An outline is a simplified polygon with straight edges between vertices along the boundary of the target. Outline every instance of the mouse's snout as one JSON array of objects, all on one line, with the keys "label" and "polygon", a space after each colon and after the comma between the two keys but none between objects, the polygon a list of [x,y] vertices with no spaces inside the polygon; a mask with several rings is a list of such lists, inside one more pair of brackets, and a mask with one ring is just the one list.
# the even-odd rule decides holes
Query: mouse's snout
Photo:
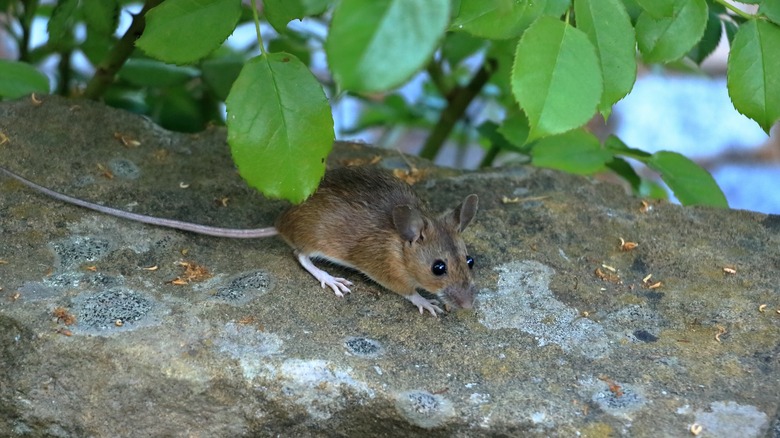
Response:
[{"label": "mouse's snout", "polygon": [[476,288],[472,283],[467,285],[453,285],[446,288],[438,294],[440,299],[446,304],[455,309],[472,309],[476,292]]}]

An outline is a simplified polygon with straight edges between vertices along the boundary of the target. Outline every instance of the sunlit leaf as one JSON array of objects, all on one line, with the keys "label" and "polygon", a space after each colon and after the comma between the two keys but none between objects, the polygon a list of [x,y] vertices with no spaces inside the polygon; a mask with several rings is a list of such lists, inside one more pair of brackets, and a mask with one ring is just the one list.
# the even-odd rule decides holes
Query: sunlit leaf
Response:
[{"label": "sunlit leaf", "polygon": [[49,93],[49,78],[27,63],[4,60],[0,59],[0,97],[13,99],[33,93]]},{"label": "sunlit leaf", "polygon": [[599,63],[604,84],[604,89],[598,109],[606,118],[611,111],[613,105],[629,93],[636,79],[636,43],[630,19],[620,0],[575,0],[575,9],[577,20],[577,28],[586,33],[593,44],[599,57]]},{"label": "sunlit leaf", "polygon": [[222,44],[233,31],[241,14],[241,0],[167,0],[152,9],[146,14],[146,27],[141,37],[136,41],[136,45],[149,55],[163,61],[176,64],[185,64],[194,62],[204,57]]},{"label": "sunlit leaf", "polygon": [[653,17],[651,13],[645,12],[640,15],[636,24],[637,41],[639,49],[647,62],[660,63],[676,60],[686,54],[701,38],[704,32],[708,17],[708,9],[705,0],[676,0],[674,14],[660,18]]},{"label": "sunlit leaf", "polygon": [[679,153],[664,151],[654,153],[646,163],[649,167],[658,172],[680,202],[684,205],[704,205],[728,208],[728,204],[724,195],[711,175],[705,170],[689,159]]},{"label": "sunlit leaf", "polygon": [[583,32],[553,17],[541,17],[526,31],[518,44],[512,74],[512,91],[516,98],[528,117],[530,126],[529,140],[564,132],[583,125],[592,117],[600,100],[602,92],[602,76],[594,47]]},{"label": "sunlit leaf", "polygon": [[247,62],[235,82],[226,101],[227,111],[228,140],[234,160],[242,177],[251,185],[270,197],[287,199],[293,202],[301,202],[315,190],[325,170],[325,160],[332,147],[334,136],[331,110],[322,88],[305,65],[292,55],[285,53],[274,53],[256,57]]},{"label": "sunlit leaf", "polygon": [[734,39],[728,62],[727,81],[729,93],[735,107],[738,111],[754,120],[768,133],[773,124],[780,118],[780,57],[778,53],[780,46],[780,27],[768,22],[757,20],[751,20],[742,25]]},{"label": "sunlit leaf", "polygon": [[325,46],[329,64],[335,80],[342,88],[359,92],[382,91],[398,86],[424,67],[430,60],[439,42],[443,38],[449,17],[449,0],[342,0],[334,12],[329,35]]}]

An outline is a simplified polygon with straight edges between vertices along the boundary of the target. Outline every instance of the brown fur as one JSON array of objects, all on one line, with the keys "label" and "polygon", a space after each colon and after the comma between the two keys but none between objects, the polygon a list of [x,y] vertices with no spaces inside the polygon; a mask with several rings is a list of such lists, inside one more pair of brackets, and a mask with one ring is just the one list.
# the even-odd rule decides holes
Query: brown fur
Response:
[{"label": "brown fur", "polygon": [[[304,203],[290,208],[277,219],[276,227],[282,237],[298,252],[309,256],[323,258],[360,271],[381,285],[403,296],[411,296],[419,287],[435,294],[454,307],[471,307],[474,291],[471,272],[466,262],[466,247],[459,233],[472,218],[476,208],[476,196],[470,204],[473,208],[461,214],[461,206],[438,217],[430,214],[410,187],[387,172],[375,168],[357,167],[336,169],[328,172],[316,193]],[[397,206],[407,206],[421,214],[424,224],[416,241],[405,241],[394,222],[393,211]],[[436,259],[443,260],[447,265],[447,274],[436,277],[430,269]],[[464,216],[469,216],[463,224]]]}]

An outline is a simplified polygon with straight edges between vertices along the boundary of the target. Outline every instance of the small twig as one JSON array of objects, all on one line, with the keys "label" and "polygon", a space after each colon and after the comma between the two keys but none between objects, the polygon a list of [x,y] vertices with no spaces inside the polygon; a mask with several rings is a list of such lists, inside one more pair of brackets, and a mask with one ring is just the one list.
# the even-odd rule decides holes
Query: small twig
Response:
[{"label": "small twig", "polygon": [[485,85],[496,68],[497,64],[496,60],[492,59],[487,59],[468,84],[464,87],[455,87],[447,96],[448,105],[442,112],[436,125],[427,139],[421,152],[420,156],[427,159],[433,159],[436,155],[458,121],[463,115],[469,105]]},{"label": "small twig", "polygon": [[129,28],[97,67],[95,74],[88,84],[84,92],[84,97],[95,100],[101,97],[109,86],[113,83],[114,77],[132,53],[135,47],[134,43],[141,35],[145,27],[145,16],[148,11],[159,4],[164,0],[146,0],[145,4],[140,12],[133,16],[133,20]]}]

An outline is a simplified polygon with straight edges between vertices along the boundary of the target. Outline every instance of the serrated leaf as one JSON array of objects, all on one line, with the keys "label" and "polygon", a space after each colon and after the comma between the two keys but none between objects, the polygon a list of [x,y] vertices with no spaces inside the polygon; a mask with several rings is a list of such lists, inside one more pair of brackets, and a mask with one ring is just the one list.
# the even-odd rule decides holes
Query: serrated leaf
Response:
[{"label": "serrated leaf", "polygon": [[81,11],[85,22],[89,30],[96,33],[107,36],[112,35],[118,23],[118,16],[119,8],[116,0],[81,0]]},{"label": "serrated leaf", "polygon": [[266,19],[279,33],[287,33],[287,24],[292,20],[320,14],[326,10],[330,4],[330,0],[263,0],[264,11]]},{"label": "serrated leaf", "polygon": [[226,101],[227,111],[228,140],[234,160],[242,177],[252,186],[271,198],[283,198],[296,203],[302,201],[315,190],[325,170],[325,159],[330,151],[334,140],[333,123],[330,107],[321,86],[304,64],[290,54],[274,53],[256,57],[247,62],[236,80]]},{"label": "serrated leaf", "polygon": [[444,34],[449,16],[449,0],[342,0],[334,11],[330,32],[325,45],[328,61],[336,81],[344,89],[360,92],[385,91],[401,84],[427,64]]},{"label": "serrated leaf", "polygon": [[0,97],[10,99],[15,99],[33,93],[49,93],[50,89],[49,80],[47,76],[35,69],[32,65],[25,63],[0,59]]},{"label": "serrated leaf", "polygon": [[122,66],[117,75],[122,79],[137,86],[167,87],[184,83],[195,77],[199,76],[199,71],[193,67],[185,66],[176,66],[152,59],[142,58],[131,58]]},{"label": "serrated leaf", "polygon": [[780,1],[776,0],[767,0],[760,2],[758,12],[758,13],[763,15],[776,24],[780,24]]},{"label": "serrated leaf", "polygon": [[723,28],[721,21],[717,13],[716,13],[711,10],[708,13],[708,18],[704,33],[699,43],[694,46],[688,54],[688,55],[695,63],[700,64],[715,50],[721,39]]},{"label": "serrated leaf", "polygon": [[146,27],[141,37],[136,41],[136,45],[150,56],[169,63],[180,64],[192,63],[204,57],[221,45],[233,31],[241,14],[241,0],[167,0],[152,9],[146,14]]},{"label": "serrated leaf", "polygon": [[577,130],[558,135],[549,137],[539,140],[531,150],[532,162],[534,166],[561,170],[571,173],[588,175],[604,170],[606,163],[612,160],[613,156],[611,152],[602,148],[598,139],[590,133],[583,130]]},{"label": "serrated leaf", "polygon": [[630,19],[620,0],[575,0],[575,10],[578,28],[586,34],[596,49],[604,85],[604,89],[598,108],[605,118],[610,114],[613,105],[628,94],[631,90],[636,79],[636,44],[634,30],[631,24]]},{"label": "serrated leaf", "polygon": [[658,172],[680,202],[684,205],[704,205],[717,207],[728,208],[728,204],[724,195],[711,175],[705,170],[689,159],[678,153],[665,151],[661,151],[653,154],[646,163],[649,167]]},{"label": "serrated leaf", "polygon": [[727,80],[729,95],[735,107],[739,112],[756,121],[768,135],[772,126],[780,117],[780,58],[777,51],[780,46],[780,27],[768,22],[757,20],[751,20],[741,26],[734,39],[728,61]]},{"label": "serrated leaf", "polygon": [[516,98],[528,117],[530,126],[529,140],[564,132],[583,125],[592,117],[600,100],[602,92],[602,79],[597,57],[593,46],[583,32],[553,17],[541,17],[526,31],[518,44],[512,74],[512,91]]},{"label": "serrated leaf", "polygon": [[704,32],[708,15],[708,9],[705,0],[676,0],[674,13],[671,17],[654,18],[650,13],[645,12],[640,15],[636,24],[637,42],[640,51],[647,62],[658,63],[668,62],[678,59],[687,53],[701,38]]},{"label": "serrated leaf", "polygon": [[678,0],[635,0],[642,8],[645,11],[655,18],[671,17],[674,14],[675,4]]},{"label": "serrated leaf", "polygon": [[453,20],[449,30],[464,31],[481,38],[498,39],[505,39],[520,36],[529,25],[544,12],[548,0],[521,1],[511,0],[461,0],[460,7]]}]

